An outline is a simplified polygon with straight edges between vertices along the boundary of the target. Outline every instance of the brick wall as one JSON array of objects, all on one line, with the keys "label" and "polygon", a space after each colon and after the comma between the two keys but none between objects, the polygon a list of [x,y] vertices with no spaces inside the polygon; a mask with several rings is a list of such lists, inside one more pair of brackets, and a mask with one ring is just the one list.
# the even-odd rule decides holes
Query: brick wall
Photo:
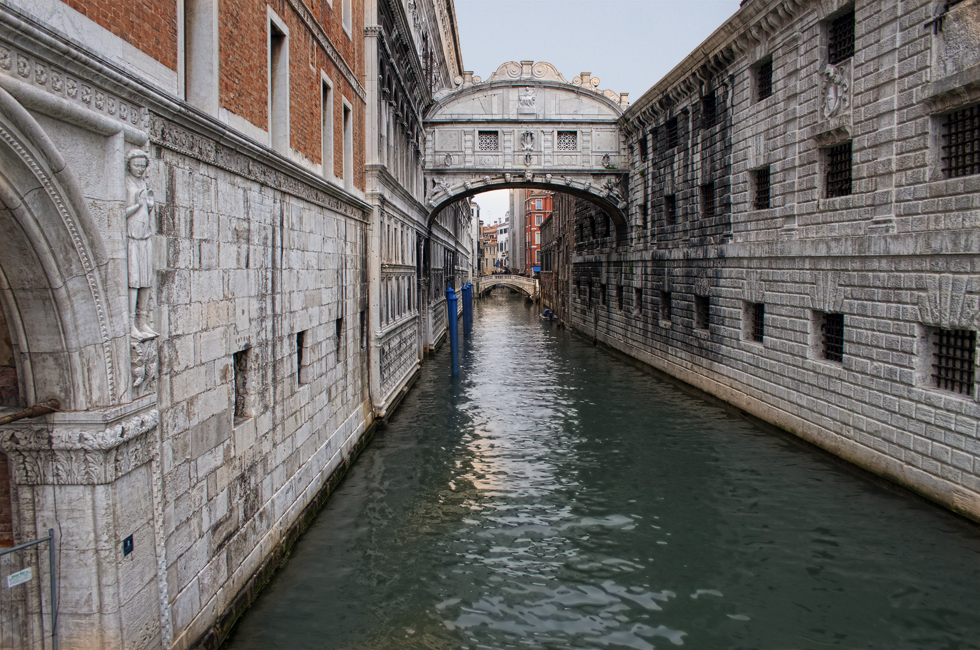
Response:
[{"label": "brick wall", "polygon": [[177,67],[177,6],[175,1],[159,2],[121,2],[117,0],[62,0],[69,6],[174,71]]}]

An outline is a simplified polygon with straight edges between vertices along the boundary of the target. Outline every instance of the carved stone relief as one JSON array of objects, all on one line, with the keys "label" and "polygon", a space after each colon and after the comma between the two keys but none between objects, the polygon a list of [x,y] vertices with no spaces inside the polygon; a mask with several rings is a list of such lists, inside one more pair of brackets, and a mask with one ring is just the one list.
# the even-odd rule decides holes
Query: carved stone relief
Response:
[{"label": "carved stone relief", "polygon": [[849,84],[842,70],[828,63],[820,73],[825,77],[823,115],[826,120],[836,116],[846,110],[850,106]]}]

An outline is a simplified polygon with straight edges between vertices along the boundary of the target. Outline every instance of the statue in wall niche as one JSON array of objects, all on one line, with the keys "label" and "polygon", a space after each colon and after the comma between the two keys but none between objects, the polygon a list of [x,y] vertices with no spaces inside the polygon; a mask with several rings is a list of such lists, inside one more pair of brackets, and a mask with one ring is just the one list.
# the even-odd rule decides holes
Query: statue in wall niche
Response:
[{"label": "statue in wall niche", "polygon": [[126,181],[127,198],[124,213],[127,221],[128,243],[128,276],[131,337],[139,341],[155,338],[159,335],[153,330],[148,321],[148,303],[153,274],[152,259],[153,212],[155,205],[153,193],[148,187],[144,177],[148,166],[149,156],[144,150],[134,149],[127,153],[126,160],[127,170]]}]

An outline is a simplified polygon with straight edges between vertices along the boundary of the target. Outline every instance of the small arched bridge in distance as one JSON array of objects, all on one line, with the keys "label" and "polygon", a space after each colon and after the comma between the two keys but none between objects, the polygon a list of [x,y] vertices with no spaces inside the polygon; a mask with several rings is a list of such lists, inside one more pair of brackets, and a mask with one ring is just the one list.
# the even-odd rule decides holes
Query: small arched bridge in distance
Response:
[{"label": "small arched bridge in distance", "polygon": [[532,299],[536,299],[538,295],[538,281],[528,277],[519,275],[513,275],[500,274],[496,275],[481,276],[473,280],[476,297],[481,297],[488,293],[497,287],[505,287],[519,292]]}]

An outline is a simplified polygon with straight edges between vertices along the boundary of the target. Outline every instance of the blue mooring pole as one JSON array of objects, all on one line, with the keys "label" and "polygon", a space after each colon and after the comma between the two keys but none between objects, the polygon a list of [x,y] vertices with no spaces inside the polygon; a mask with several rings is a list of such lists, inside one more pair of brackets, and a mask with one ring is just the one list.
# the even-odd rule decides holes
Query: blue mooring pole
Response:
[{"label": "blue mooring pole", "polygon": [[452,361],[452,376],[458,376],[459,372],[458,330],[458,299],[450,283],[446,289],[447,305],[448,328],[451,347]]},{"label": "blue mooring pole", "polygon": [[467,337],[471,333],[473,318],[472,285],[469,282],[462,287],[463,303],[463,315],[464,333]]}]

